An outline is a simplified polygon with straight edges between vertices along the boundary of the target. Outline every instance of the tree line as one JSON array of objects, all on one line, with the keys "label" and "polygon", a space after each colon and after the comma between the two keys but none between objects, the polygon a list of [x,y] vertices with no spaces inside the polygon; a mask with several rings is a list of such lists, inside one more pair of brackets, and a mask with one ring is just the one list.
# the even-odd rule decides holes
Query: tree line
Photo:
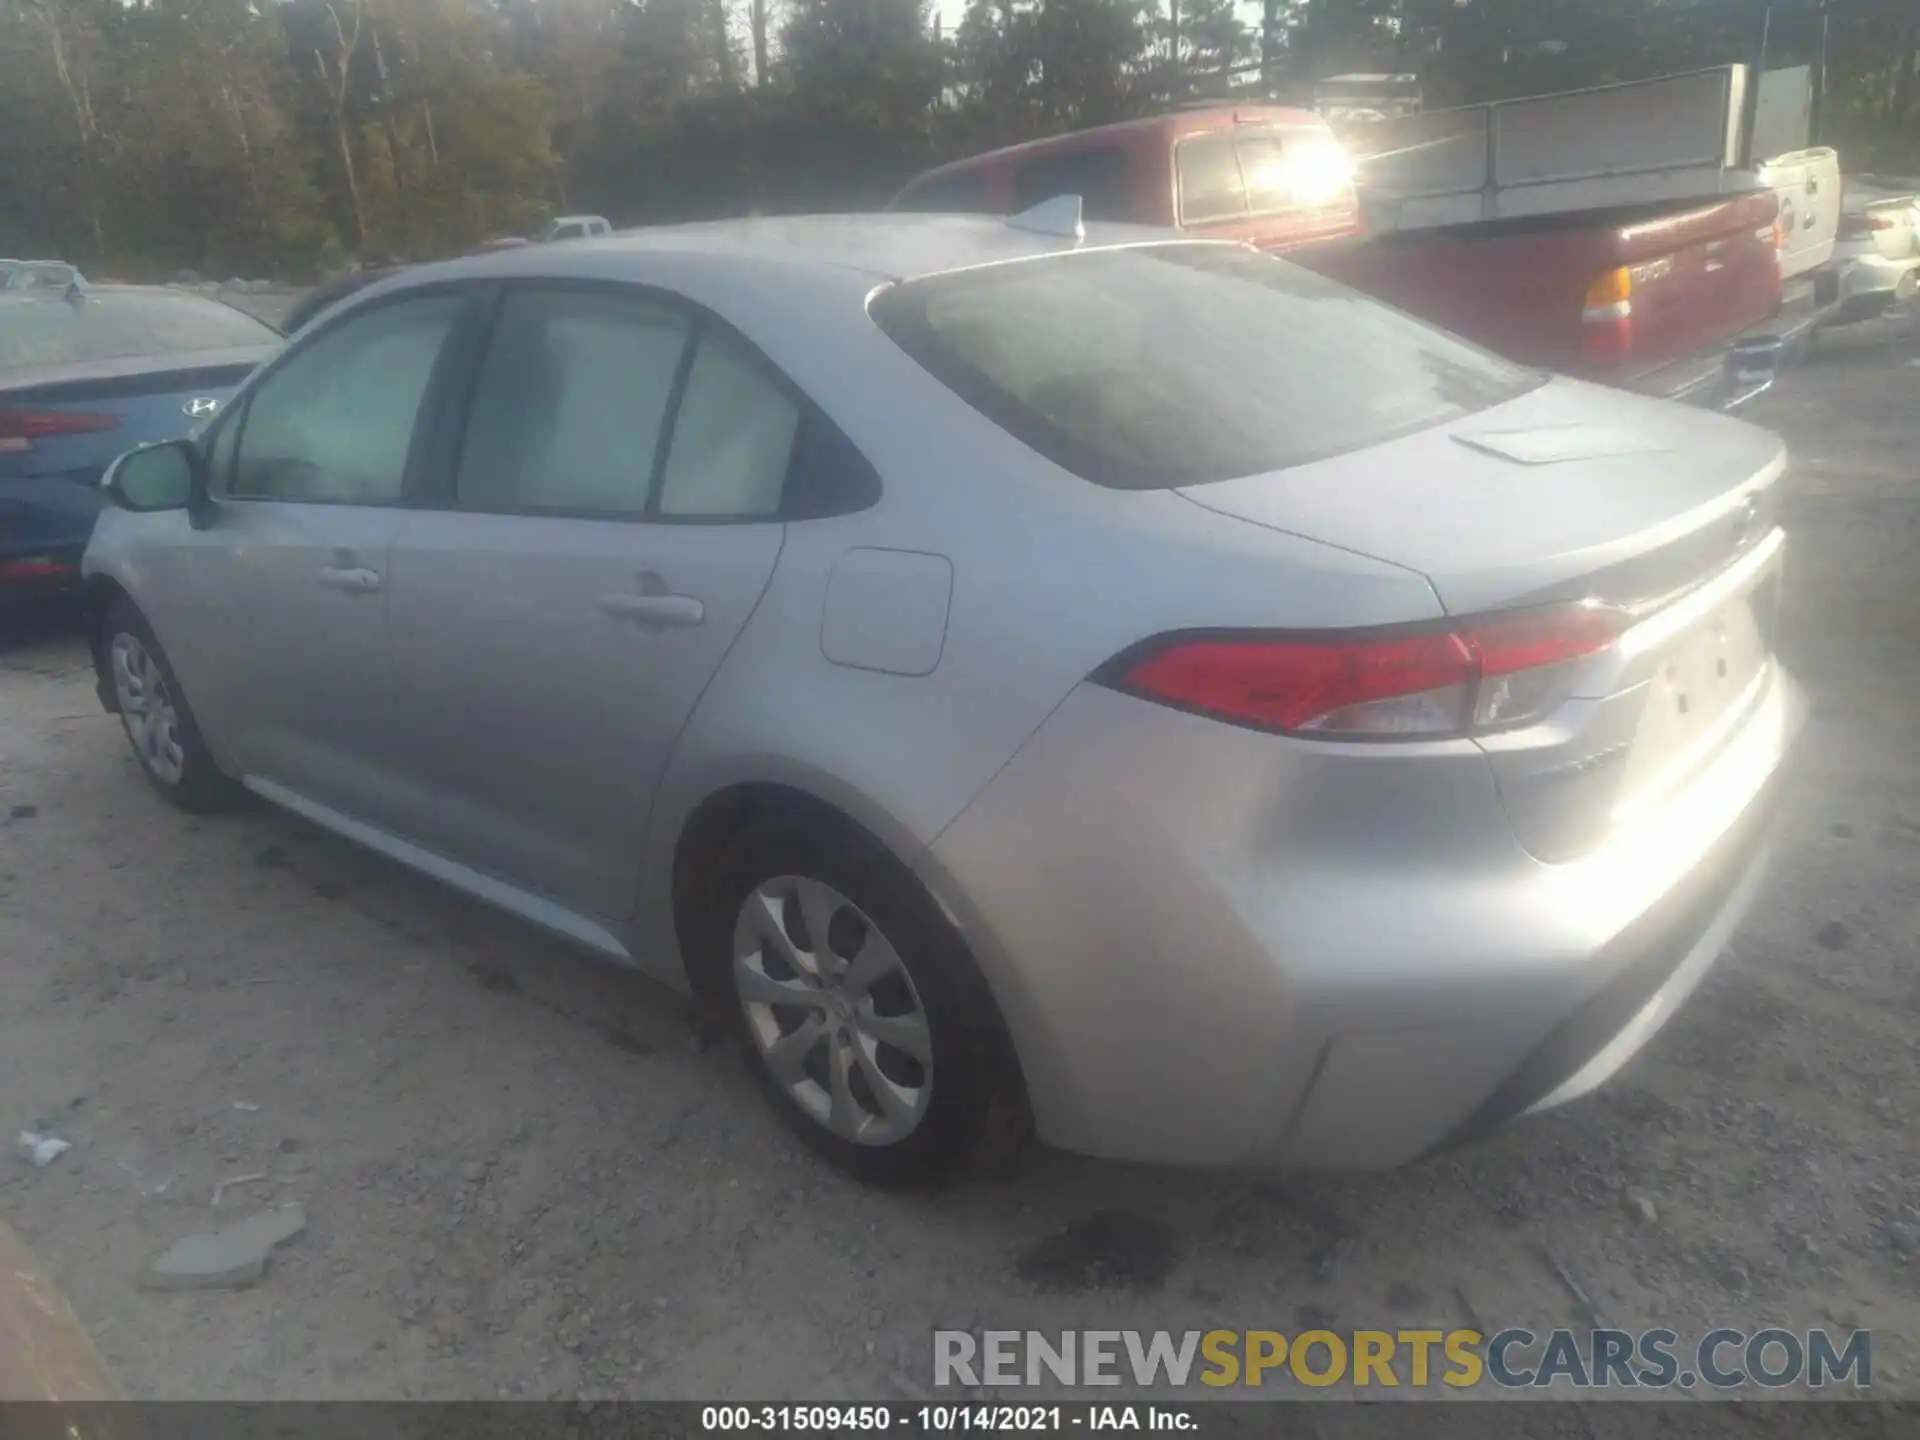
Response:
[{"label": "tree line", "polygon": [[181,269],[305,278],[359,260],[442,256],[568,210],[600,211],[621,224],[875,205],[918,169],[984,148],[1214,97],[1310,98],[1314,78],[1354,69],[1417,73],[1428,105],[1498,98],[1766,56],[1768,64],[1824,60],[1821,127],[1852,169],[1920,169],[1920,0],[1094,0],[970,0],[951,22],[924,0],[0,0],[0,254],[62,255],[120,275],[151,276]]}]

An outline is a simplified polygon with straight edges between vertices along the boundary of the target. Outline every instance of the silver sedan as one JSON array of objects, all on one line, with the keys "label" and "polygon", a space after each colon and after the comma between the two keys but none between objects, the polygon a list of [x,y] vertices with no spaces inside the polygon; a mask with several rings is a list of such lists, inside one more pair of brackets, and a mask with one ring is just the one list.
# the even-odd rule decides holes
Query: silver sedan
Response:
[{"label": "silver sedan", "polygon": [[191,810],[252,793],[693,994],[730,1026],[775,1108],[832,1160],[878,1182],[924,1178],[1030,1124],[1044,1141],[1097,1155],[1198,1163],[1394,1165],[1585,1092],[1618,1068],[1694,989],[1752,895],[1804,702],[1772,654],[1784,539],[1775,518],[1782,445],[1748,424],[1521,369],[1249,248],[1074,223],[1056,207],[1029,219],[891,216],[722,223],[490,254],[408,271],[336,304],[247,383],[204,436],[130,452],[106,480],[114,501],[87,553],[100,691],[156,790]]}]

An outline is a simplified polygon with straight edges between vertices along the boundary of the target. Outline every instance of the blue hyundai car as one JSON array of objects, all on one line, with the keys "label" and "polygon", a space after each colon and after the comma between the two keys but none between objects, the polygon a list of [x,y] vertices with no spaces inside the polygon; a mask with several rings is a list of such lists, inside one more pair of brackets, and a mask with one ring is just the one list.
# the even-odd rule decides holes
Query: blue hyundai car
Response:
[{"label": "blue hyundai car", "polygon": [[79,591],[81,558],[103,499],[97,483],[108,462],[136,444],[185,436],[206,422],[243,377],[281,345],[280,334],[236,308],[187,292],[158,288],[76,284],[66,288],[0,292],[0,609],[20,599]]}]

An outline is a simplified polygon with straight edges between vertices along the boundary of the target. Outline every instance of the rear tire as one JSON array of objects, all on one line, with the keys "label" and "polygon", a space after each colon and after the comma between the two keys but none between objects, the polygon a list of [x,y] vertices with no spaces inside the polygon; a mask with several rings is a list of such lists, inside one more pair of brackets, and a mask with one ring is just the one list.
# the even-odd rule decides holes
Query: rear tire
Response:
[{"label": "rear tire", "polygon": [[244,797],[244,791],[215,765],[166,655],[145,618],[131,602],[121,597],[110,605],[100,629],[102,665],[115,696],[124,730],[143,776],[165,800],[187,813],[205,813],[232,807]]},{"label": "rear tire", "polygon": [[748,1066],[773,1106],[809,1146],[860,1180],[883,1186],[923,1185],[943,1179],[1025,1125],[1016,1072],[997,1011],[961,940],[916,878],[876,843],[851,827],[793,815],[763,820],[743,830],[723,851],[692,924],[690,952],[708,991],[721,1003]]}]

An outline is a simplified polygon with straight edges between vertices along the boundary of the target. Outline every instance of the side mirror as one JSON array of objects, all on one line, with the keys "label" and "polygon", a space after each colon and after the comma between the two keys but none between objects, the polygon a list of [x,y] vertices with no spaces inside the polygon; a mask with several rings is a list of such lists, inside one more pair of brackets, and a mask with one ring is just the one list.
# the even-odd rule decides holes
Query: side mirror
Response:
[{"label": "side mirror", "polygon": [[121,508],[138,514],[192,508],[205,493],[204,461],[195,443],[187,440],[171,440],[144,445],[124,453],[107,468],[101,483],[112,502]]}]

